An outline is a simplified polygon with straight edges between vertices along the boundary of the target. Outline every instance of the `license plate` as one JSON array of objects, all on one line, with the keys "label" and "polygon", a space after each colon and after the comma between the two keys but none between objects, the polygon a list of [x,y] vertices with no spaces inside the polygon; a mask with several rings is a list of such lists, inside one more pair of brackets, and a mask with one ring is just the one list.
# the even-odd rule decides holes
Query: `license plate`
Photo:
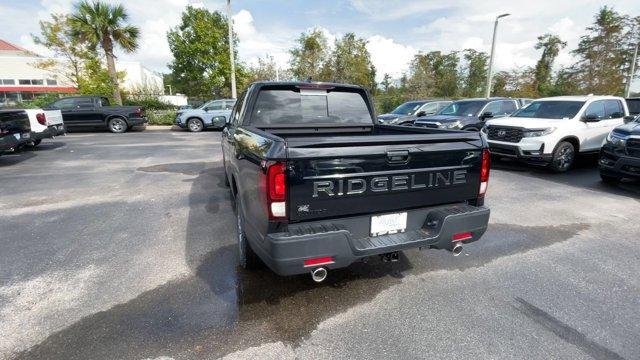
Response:
[{"label": "license plate", "polygon": [[376,216],[371,216],[371,226],[370,228],[371,236],[378,236],[387,234],[391,234],[403,232],[406,230],[407,216],[407,212],[400,213],[396,213]]},{"label": "license plate", "polygon": [[20,134],[18,133],[16,133],[12,135],[17,139],[15,140],[20,140]]}]

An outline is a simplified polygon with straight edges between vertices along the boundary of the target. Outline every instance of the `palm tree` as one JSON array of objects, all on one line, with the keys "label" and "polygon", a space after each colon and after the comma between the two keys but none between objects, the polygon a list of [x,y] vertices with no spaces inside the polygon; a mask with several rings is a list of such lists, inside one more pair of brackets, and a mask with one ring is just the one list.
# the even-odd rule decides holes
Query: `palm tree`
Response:
[{"label": "palm tree", "polygon": [[104,50],[107,62],[108,72],[114,87],[113,94],[115,102],[121,105],[122,100],[118,86],[118,80],[115,65],[114,47],[117,45],[126,52],[132,52],[136,50],[138,46],[139,28],[132,25],[126,24],[128,19],[128,15],[125,9],[122,5],[112,5],[96,0],[90,2],[87,0],[83,0],[75,4],[75,10],[71,17],[72,28],[74,35],[94,48],[100,46]]}]

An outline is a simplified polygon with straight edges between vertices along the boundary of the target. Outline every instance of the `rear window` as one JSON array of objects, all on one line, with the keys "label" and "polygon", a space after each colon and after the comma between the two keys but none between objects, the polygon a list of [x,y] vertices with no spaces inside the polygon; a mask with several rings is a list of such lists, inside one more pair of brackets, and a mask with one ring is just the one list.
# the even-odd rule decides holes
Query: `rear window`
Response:
[{"label": "rear window", "polygon": [[629,111],[630,114],[640,114],[640,98],[636,99],[626,99],[627,104]]},{"label": "rear window", "polygon": [[289,125],[293,124],[306,126],[317,125],[373,125],[372,119],[363,92],[357,92],[350,90],[332,89],[328,90],[320,89],[301,89],[295,88],[285,89],[280,88],[276,89],[262,89],[259,93],[251,117],[251,123],[256,126],[265,125]]}]

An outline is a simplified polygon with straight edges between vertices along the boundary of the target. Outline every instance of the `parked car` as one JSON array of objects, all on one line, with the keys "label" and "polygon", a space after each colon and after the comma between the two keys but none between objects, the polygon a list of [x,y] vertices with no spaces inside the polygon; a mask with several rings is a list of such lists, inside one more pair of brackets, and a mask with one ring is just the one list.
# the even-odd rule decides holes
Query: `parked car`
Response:
[{"label": "parked car", "polygon": [[417,119],[414,123],[414,126],[433,128],[456,129],[471,131],[479,131],[484,125],[484,123],[487,119],[507,116],[519,108],[518,101],[508,98],[476,98],[456,101],[441,110],[438,114]]},{"label": "parked car", "polygon": [[633,116],[629,116],[624,119],[626,123],[615,128],[609,133],[604,144],[601,149],[599,163],[600,175],[603,182],[610,183],[618,182],[623,178],[640,178],[640,114]]},{"label": "parked car", "polygon": [[108,99],[104,97],[94,96],[76,96],[62,98],[44,108],[47,109],[55,109],[61,111],[65,126],[68,130],[72,130],[84,128],[105,128],[114,133],[123,133],[135,126],[145,126],[148,122],[143,106],[111,106]]},{"label": "parked car", "polygon": [[18,110],[14,109],[12,110],[0,110],[0,155],[6,151],[12,150],[25,144],[31,140],[30,131],[31,131],[29,118],[26,112],[20,109]]},{"label": "parked car", "polygon": [[539,99],[508,117],[488,121],[483,130],[487,135],[492,154],[519,159],[532,163],[547,165],[556,172],[566,172],[572,165],[577,155],[592,152],[598,152],[607,134],[615,127],[623,123],[623,118],[629,114],[624,98],[609,96],[594,96],[563,96]]},{"label": "parked car", "polygon": [[65,134],[65,129],[62,115],[60,110],[27,109],[25,109],[29,119],[31,128],[29,145],[33,146],[37,146],[41,143],[42,139],[49,138]]},{"label": "parked car", "polygon": [[174,124],[182,128],[186,128],[192,132],[199,132],[206,128],[222,129],[229,117],[236,100],[232,99],[220,99],[210,101],[195,109],[181,110],[177,112],[176,118]]},{"label": "parked car", "polygon": [[625,99],[629,110],[629,114],[632,115],[640,114],[640,97],[635,97],[637,98],[629,98]]},{"label": "parked car", "polygon": [[229,186],[237,208],[238,249],[240,264],[249,269],[262,261],[278,275],[310,273],[315,281],[323,281],[329,269],[341,268],[368,256],[379,255],[388,260],[397,260],[399,251],[414,248],[448,249],[459,255],[463,244],[478,240],[487,228],[489,209],[483,206],[488,179],[490,158],[484,138],[480,133],[426,129],[376,123],[371,101],[364,89],[354,85],[298,82],[261,82],[252,84],[236,103],[229,122],[221,132],[225,181]]},{"label": "parked car", "polygon": [[404,103],[399,106],[390,113],[378,115],[377,118],[380,123],[383,124],[408,125],[413,123],[418,117],[429,116],[437,113],[452,102],[448,100],[435,100],[426,100],[412,101]]}]

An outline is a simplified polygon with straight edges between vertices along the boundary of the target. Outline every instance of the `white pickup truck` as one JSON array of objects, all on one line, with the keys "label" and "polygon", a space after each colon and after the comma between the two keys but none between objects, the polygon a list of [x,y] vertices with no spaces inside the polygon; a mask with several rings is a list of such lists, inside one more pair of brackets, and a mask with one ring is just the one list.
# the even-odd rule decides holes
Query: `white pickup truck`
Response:
[{"label": "white pickup truck", "polygon": [[27,109],[24,109],[28,116],[31,128],[31,134],[30,132],[31,141],[26,144],[35,147],[41,143],[42,139],[49,138],[65,134],[65,128],[62,115],[60,110]]},{"label": "white pickup truck", "polygon": [[488,120],[482,130],[487,137],[492,155],[515,158],[531,163],[547,165],[555,172],[563,172],[569,169],[578,155],[591,152],[595,153],[599,151],[607,135],[615,127],[622,124],[629,111],[623,98],[611,96],[589,96],[563,96],[538,99],[507,117]]}]

